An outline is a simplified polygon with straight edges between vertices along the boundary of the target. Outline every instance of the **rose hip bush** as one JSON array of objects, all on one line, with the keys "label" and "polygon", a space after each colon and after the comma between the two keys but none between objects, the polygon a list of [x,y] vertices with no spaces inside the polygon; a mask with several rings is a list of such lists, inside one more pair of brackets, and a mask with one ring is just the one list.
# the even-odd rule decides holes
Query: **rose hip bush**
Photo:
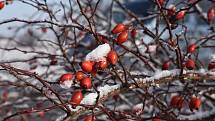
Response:
[{"label": "rose hip bush", "polygon": [[[0,30],[7,25],[9,33],[0,33],[0,51],[1,55],[0,64],[0,84],[1,88],[0,92],[1,96],[0,105],[0,119],[4,121],[26,121],[30,120],[35,121],[39,120],[48,121],[109,121],[146,121],[150,120],[155,121],[160,121],[164,120],[173,121],[185,121],[199,120],[210,121],[215,120],[215,46],[214,19],[215,15],[214,0],[146,0],[143,6],[151,6],[151,8],[141,12],[148,14],[143,17],[125,5],[136,1],[110,0],[104,5],[104,0],[54,0],[50,2],[50,0],[0,0],[0,12],[10,6],[17,4],[28,5],[35,11],[29,19],[22,19],[18,17],[7,19],[1,18],[0,25]],[[117,14],[123,15],[124,18],[117,17]],[[203,4],[208,6],[203,8]]]}]

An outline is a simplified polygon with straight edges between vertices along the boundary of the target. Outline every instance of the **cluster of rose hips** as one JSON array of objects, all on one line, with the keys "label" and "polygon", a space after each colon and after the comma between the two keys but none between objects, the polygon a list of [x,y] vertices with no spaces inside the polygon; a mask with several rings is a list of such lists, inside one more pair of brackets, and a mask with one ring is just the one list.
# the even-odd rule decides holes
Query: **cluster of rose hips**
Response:
[{"label": "cluster of rose hips", "polygon": [[[176,22],[175,21],[181,20],[185,17],[187,10],[183,10],[183,9],[177,12],[176,10],[176,6],[172,4],[172,6],[171,4],[167,10],[167,14],[169,18],[171,24],[172,22],[172,24]],[[209,24],[210,24],[215,16],[215,12],[214,7],[212,7],[208,9],[207,14],[207,19]],[[158,1],[160,7],[162,7],[164,5],[165,1],[166,0],[157,0],[157,3]],[[192,5],[196,0],[188,0],[188,3]]]},{"label": "cluster of rose hips", "polygon": [[[176,108],[180,110],[184,105],[185,101],[183,96],[177,95],[175,96],[174,96],[171,98],[170,105],[172,108]],[[189,107],[191,111],[196,110],[198,110],[200,108],[201,104],[201,99],[197,97],[191,97],[191,99],[189,101]]]},{"label": "cluster of rose hips", "polygon": [[[120,23],[116,25],[111,32],[114,34],[118,34],[116,41],[118,44],[121,44],[127,41],[128,39],[128,35],[129,35],[128,31],[128,27],[125,25],[121,23]],[[136,37],[137,31],[134,27],[130,32],[130,36],[134,39]]]},{"label": "cluster of rose hips", "polygon": [[[195,65],[195,61],[192,59],[191,58],[187,59],[187,60],[183,65],[183,67],[185,67],[190,70],[194,69],[196,64]],[[195,44],[190,44],[187,49],[187,52],[190,54],[194,53],[196,51],[197,47],[197,45]],[[162,65],[162,70],[168,70],[170,66],[171,62],[169,61],[165,61]],[[215,69],[215,61],[214,63],[213,61],[209,63],[208,66],[208,70]]]},{"label": "cluster of rose hips", "polygon": [[13,2],[13,0],[5,0],[7,1],[2,0],[1,2],[0,0],[0,10],[4,8],[5,6],[5,4],[9,4]]}]

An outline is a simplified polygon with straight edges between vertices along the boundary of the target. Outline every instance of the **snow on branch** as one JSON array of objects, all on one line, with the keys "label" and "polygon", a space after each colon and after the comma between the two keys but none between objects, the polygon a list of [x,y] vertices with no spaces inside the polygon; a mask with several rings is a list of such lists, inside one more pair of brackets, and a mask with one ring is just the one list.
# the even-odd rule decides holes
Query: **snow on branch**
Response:
[{"label": "snow on branch", "polygon": [[100,45],[89,53],[87,54],[85,60],[96,61],[97,62],[105,59],[105,58],[111,49],[110,45],[105,43],[105,44]]}]

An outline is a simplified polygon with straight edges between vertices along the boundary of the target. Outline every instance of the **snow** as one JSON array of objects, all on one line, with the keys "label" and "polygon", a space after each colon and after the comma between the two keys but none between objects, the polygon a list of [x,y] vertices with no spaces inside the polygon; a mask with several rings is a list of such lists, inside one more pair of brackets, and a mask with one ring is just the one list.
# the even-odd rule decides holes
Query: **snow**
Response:
[{"label": "snow", "polygon": [[215,62],[215,54],[212,54],[210,57],[211,62]]},{"label": "snow", "polygon": [[179,69],[175,69],[173,70],[169,70],[159,71],[155,72],[154,76],[141,79],[139,79],[143,82],[142,83],[153,81],[152,82],[155,80],[159,80],[161,78],[169,76],[174,76],[179,74],[180,72],[180,70]]},{"label": "snow", "polygon": [[155,52],[156,52],[157,46],[158,45],[149,45],[148,47],[148,51],[152,53]]},{"label": "snow", "polygon": [[132,108],[132,112],[136,114],[137,115],[141,114],[141,113],[143,110],[143,103],[141,103],[136,105]]},{"label": "snow", "polygon": [[179,119],[183,119],[181,120],[185,119],[194,120],[199,119],[203,119],[205,116],[205,118],[211,116],[212,114],[213,116],[215,112],[215,108],[213,108],[213,109],[209,111],[203,111],[205,112],[202,111],[196,112],[195,111],[193,115],[181,115],[180,114]]},{"label": "snow", "polygon": [[62,121],[67,115],[68,114],[64,114],[60,116],[54,121]]},{"label": "snow", "polygon": [[65,80],[67,81],[62,81],[64,82],[60,83],[61,88],[67,89],[71,88],[72,84],[73,84],[73,80]]},{"label": "snow", "polygon": [[96,48],[86,55],[86,59],[84,60],[96,61],[97,62],[105,59],[105,58],[111,49],[110,45],[106,43],[101,45],[100,45]]}]

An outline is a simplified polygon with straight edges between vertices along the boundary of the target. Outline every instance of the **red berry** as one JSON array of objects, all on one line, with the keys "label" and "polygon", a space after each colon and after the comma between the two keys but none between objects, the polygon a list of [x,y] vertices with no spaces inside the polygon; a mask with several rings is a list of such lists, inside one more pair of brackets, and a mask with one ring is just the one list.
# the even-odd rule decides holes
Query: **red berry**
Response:
[{"label": "red berry", "polygon": [[137,31],[135,28],[131,30],[131,37],[134,39],[136,37]]},{"label": "red berry", "polygon": [[83,95],[81,91],[79,90],[77,91],[75,91],[72,95],[71,100],[70,98],[70,102],[74,108],[75,107],[78,105],[79,105],[83,98]]},{"label": "red berry", "polygon": [[118,44],[121,44],[127,41],[128,37],[128,31],[124,31],[122,32],[118,35],[117,40],[116,40]]},{"label": "red berry", "polygon": [[162,66],[162,70],[168,70],[170,66],[170,61],[165,61],[167,62],[164,62]]},{"label": "red berry", "polygon": [[80,83],[80,86],[85,89],[89,89],[92,88],[92,83],[91,78],[87,77],[83,79],[82,79]]},{"label": "red berry", "polygon": [[102,69],[102,70],[107,68],[108,67],[108,63],[106,59],[105,60],[99,61],[97,64],[97,68]]},{"label": "red berry", "polygon": [[212,7],[208,10],[207,14],[208,22],[210,23],[213,19],[215,15],[215,11],[213,7]]},{"label": "red berry", "polygon": [[125,31],[127,28],[124,24],[120,23],[118,24],[113,28],[112,33],[115,34]]},{"label": "red berry", "polygon": [[197,48],[196,44],[193,44],[189,45],[187,51],[189,52],[187,53],[191,53],[195,52],[196,48]]},{"label": "red berry", "polygon": [[159,116],[155,116],[152,120],[153,121],[160,121],[160,117]]},{"label": "red berry", "polygon": [[84,121],[94,121],[94,116],[93,115],[89,115],[85,117]]},{"label": "red berry", "polygon": [[198,110],[200,108],[201,104],[201,100],[200,99],[196,97],[192,97],[189,104],[189,107],[191,111],[194,109]]},{"label": "red berry", "polygon": [[158,0],[158,2],[160,5],[161,6],[164,4],[165,0]]},{"label": "red berry", "polygon": [[4,8],[5,5],[4,1],[0,1],[0,10]]},{"label": "red berry", "polygon": [[192,59],[188,59],[185,64],[187,69],[191,70],[195,68],[195,63]]},{"label": "red berry", "polygon": [[84,61],[82,62],[81,63],[81,67],[83,71],[87,72],[91,72],[93,69],[93,64],[94,66],[93,62],[89,61]]},{"label": "red berry", "polygon": [[67,73],[62,75],[61,76],[59,80],[60,82],[69,81],[67,80],[72,80],[73,76],[73,74],[71,73]]},{"label": "red berry", "polygon": [[176,20],[180,20],[183,19],[186,13],[186,12],[187,11],[183,10],[179,12],[178,12],[176,16]]},{"label": "red berry", "polygon": [[43,111],[39,111],[41,112],[37,112],[37,113],[40,118],[44,118],[45,116],[45,112]]},{"label": "red berry", "polygon": [[173,96],[171,99],[170,105],[174,108],[182,109],[181,108],[183,107],[184,101],[183,97],[181,96],[175,95],[177,96]]},{"label": "red berry", "polygon": [[76,71],[75,77],[77,81],[79,81],[83,79],[84,77],[84,73],[82,71],[78,71],[77,73]]},{"label": "red berry", "polygon": [[215,69],[215,62],[211,62],[210,64],[209,62],[208,69],[208,70]]},{"label": "red berry", "polygon": [[117,53],[113,50],[112,50],[108,53],[107,58],[107,59],[111,64],[115,65],[117,63],[118,59]]}]

